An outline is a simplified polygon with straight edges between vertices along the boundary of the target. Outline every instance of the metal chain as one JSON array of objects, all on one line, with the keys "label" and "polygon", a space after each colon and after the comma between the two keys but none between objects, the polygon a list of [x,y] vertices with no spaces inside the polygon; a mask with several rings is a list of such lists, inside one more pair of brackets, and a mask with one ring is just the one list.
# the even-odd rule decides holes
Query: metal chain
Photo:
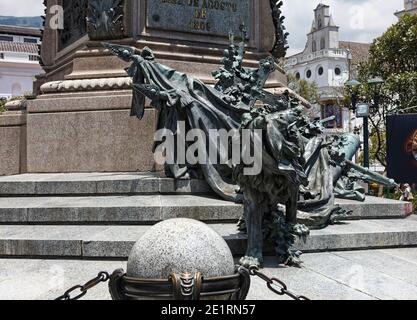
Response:
[{"label": "metal chain", "polygon": [[[287,285],[282,281],[274,277],[272,278],[259,271],[259,269],[256,265],[249,268],[249,272],[251,276],[255,276],[266,282],[268,289],[274,293],[280,296],[284,296],[285,295],[295,300],[303,300],[307,301],[311,299],[301,295],[297,295],[290,291],[288,289]],[[83,285],[78,285],[73,287],[68,290],[61,296],[55,300],[78,300],[82,298],[86,295],[89,290],[101,283],[109,281],[110,277],[109,273],[105,272],[100,272],[97,277],[89,281]],[[79,289],[79,294],[73,297],[71,295]]]},{"label": "metal chain", "polygon": [[[85,296],[89,290],[101,283],[105,283],[105,282],[109,281],[110,277],[109,273],[105,272],[100,272],[97,277],[87,282],[86,284],[82,285],[78,285],[73,287],[68,290],[61,296],[56,299],[57,300],[67,300],[65,301],[74,300],[78,300]],[[79,289],[79,293],[76,297],[71,297],[71,293],[72,294]]]},{"label": "metal chain", "polygon": [[256,276],[266,282],[268,289],[274,293],[280,296],[284,296],[285,295],[295,300],[304,301],[309,301],[310,299],[306,297],[301,295],[297,295],[290,291],[288,289],[287,285],[282,281],[274,277],[272,278],[259,271],[259,267],[255,266],[253,266],[249,269],[251,276]]}]

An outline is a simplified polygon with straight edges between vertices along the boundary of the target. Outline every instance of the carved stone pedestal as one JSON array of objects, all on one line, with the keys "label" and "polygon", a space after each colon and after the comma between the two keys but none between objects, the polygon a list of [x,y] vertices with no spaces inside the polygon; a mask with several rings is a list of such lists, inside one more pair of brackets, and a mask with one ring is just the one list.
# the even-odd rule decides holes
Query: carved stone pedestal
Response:
[{"label": "carved stone pedestal", "polygon": [[[210,72],[218,69],[225,50],[230,42],[229,33],[240,35],[239,27],[243,22],[248,30],[248,45],[245,63],[247,67],[257,67],[257,62],[268,55],[277,43],[271,1],[267,0],[232,0],[228,1],[198,0],[165,1],[161,0],[115,0],[111,1],[85,0],[70,1],[64,0],[47,0],[45,25],[41,53],[45,74],[37,79],[35,86],[37,93],[36,99],[27,102],[27,172],[36,172],[151,171],[156,169],[152,154],[153,136],[156,123],[156,111],[149,107],[142,122],[130,117],[131,97],[130,81],[125,72],[126,64],[103,48],[102,41],[132,46],[140,50],[146,46],[151,48],[160,62],[209,83],[215,82]],[[268,81],[266,88],[282,88],[287,80],[283,72],[279,67]],[[55,30],[53,26],[56,4],[64,8],[64,30]]]}]

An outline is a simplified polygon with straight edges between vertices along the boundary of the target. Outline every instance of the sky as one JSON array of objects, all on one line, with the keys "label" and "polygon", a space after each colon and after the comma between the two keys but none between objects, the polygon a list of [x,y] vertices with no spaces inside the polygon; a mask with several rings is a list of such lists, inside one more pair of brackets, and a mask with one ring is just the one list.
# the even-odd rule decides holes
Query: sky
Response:
[{"label": "sky", "polygon": [[[310,30],[313,19],[313,10],[321,2],[330,6],[330,10],[335,22],[340,28],[340,36],[341,40],[363,42],[372,42],[373,39],[379,36],[391,25],[397,21],[394,12],[401,10],[404,5],[403,0],[284,0],[284,5],[283,10],[286,17],[285,23],[287,30],[290,34],[289,41],[290,49],[288,53],[289,55],[303,51],[306,41],[306,35]],[[0,15],[27,16],[34,16],[43,14],[43,0],[1,0],[0,5]]]},{"label": "sky", "polygon": [[383,34],[387,28],[398,21],[394,13],[404,8],[404,0],[299,0],[284,0],[283,12],[286,17],[285,24],[287,30],[290,34],[289,39],[290,48],[288,54],[291,55],[299,52],[303,50],[305,46],[307,38],[307,34],[311,29],[312,24],[314,17],[314,10],[320,2],[330,6],[330,11],[336,25],[340,26],[340,40],[346,41],[365,42],[370,42],[377,37]]}]

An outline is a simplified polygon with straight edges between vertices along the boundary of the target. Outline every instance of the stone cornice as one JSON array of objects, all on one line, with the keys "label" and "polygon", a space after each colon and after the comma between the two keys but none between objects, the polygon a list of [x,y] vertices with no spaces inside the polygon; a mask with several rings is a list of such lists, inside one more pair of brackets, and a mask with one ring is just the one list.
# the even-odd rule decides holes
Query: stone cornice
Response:
[{"label": "stone cornice", "polygon": [[1,114],[0,115],[0,127],[12,127],[21,126],[26,124],[26,112],[22,111],[7,111]]},{"label": "stone cornice", "polygon": [[9,101],[5,104],[5,108],[10,111],[14,111],[25,110],[27,105],[27,100],[25,99],[21,99],[19,100],[15,100]]},{"label": "stone cornice", "polygon": [[116,78],[109,78],[91,79],[73,80],[55,81],[46,83],[42,85],[40,89],[43,94],[58,93],[71,92],[92,91],[113,90],[130,89],[132,82],[131,78],[127,77],[118,77]]}]

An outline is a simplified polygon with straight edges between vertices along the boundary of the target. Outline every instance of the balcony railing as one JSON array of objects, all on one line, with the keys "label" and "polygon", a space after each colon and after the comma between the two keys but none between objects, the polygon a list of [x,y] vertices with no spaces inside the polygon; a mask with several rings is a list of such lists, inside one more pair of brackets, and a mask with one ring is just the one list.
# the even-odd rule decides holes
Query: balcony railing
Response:
[{"label": "balcony railing", "polygon": [[348,51],[344,49],[325,49],[319,51],[307,54],[301,54],[288,59],[286,62],[285,66],[288,67],[307,62],[317,59],[322,58],[342,58],[347,59],[348,57]]},{"label": "balcony railing", "polygon": [[6,52],[8,51],[0,53],[0,61],[14,63],[23,63],[21,62],[28,63],[39,63],[39,55],[34,54],[30,53],[20,52]]}]

